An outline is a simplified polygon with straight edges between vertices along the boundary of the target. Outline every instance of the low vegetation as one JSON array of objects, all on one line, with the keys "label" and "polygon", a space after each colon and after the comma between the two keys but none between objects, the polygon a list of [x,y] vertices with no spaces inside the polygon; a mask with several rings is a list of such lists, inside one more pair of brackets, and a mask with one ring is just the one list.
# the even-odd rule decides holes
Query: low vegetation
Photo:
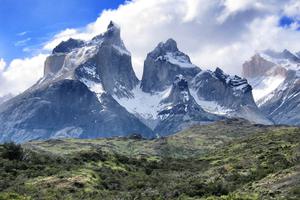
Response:
[{"label": "low vegetation", "polygon": [[217,200],[286,199],[300,199],[300,129],[291,127],[270,127],[251,125],[245,122],[237,121],[233,122],[221,122],[211,125],[193,128],[170,137],[150,141],[139,138],[128,139],[122,138],[90,140],[53,140],[42,142],[31,142],[21,146],[10,143],[0,146],[0,200],[11,199],[97,199],[178,199],[186,200],[202,199]]}]

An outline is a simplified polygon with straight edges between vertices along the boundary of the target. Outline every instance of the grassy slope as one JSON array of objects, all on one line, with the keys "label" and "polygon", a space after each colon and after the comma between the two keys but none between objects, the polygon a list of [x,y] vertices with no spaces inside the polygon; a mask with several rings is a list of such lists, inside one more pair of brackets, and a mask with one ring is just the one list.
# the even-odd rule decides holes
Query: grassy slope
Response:
[{"label": "grassy slope", "polygon": [[235,139],[256,133],[262,133],[272,129],[272,127],[257,125],[253,125],[243,120],[230,120],[226,121],[222,121],[209,125],[201,126],[197,126],[169,137],[153,140],[141,140],[122,138],[102,139],[80,140],[75,139],[55,140],[51,140],[46,142],[40,141],[36,141],[23,145],[27,148],[39,152],[46,152],[58,155],[67,154],[73,154],[82,151],[88,151],[96,148],[100,148],[104,151],[120,154],[133,157],[140,157],[141,155],[148,156],[154,156],[158,157],[165,156],[176,158],[184,158],[197,157]]},{"label": "grassy slope", "polygon": [[[119,138],[111,139],[85,140],[54,140],[46,142],[32,142],[24,145],[25,156],[19,160],[10,160],[0,156],[0,199],[124,199],[278,199],[299,199],[300,195],[300,129],[291,127],[268,127],[251,125],[241,120],[221,122],[211,125],[196,127],[170,137],[150,141]],[[0,153],[5,151],[0,146]]]}]

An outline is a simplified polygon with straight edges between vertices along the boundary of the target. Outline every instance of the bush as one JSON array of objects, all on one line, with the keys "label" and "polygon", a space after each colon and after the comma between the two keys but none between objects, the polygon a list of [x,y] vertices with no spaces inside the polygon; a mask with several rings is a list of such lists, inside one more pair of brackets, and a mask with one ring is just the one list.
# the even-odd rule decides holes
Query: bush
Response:
[{"label": "bush", "polygon": [[6,159],[13,160],[22,160],[24,156],[24,153],[23,149],[20,144],[16,144],[12,142],[8,143],[3,144],[3,150],[2,157]]}]

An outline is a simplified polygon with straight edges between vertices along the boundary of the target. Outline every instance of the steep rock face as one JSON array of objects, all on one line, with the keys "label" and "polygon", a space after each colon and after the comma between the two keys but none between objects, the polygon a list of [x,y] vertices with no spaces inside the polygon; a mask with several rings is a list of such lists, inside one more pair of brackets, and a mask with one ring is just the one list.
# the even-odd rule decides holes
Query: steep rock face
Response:
[{"label": "steep rock face", "polygon": [[132,94],[128,93],[139,83],[139,81],[136,76],[132,67],[131,59],[131,55],[125,46],[121,38],[120,33],[120,29],[115,23],[111,22],[108,27],[108,31],[103,34],[92,39],[92,43],[101,43],[101,47],[99,48],[95,57],[93,58],[96,65],[96,73],[99,74],[101,80],[106,91],[112,94],[119,96],[128,96]]},{"label": "steep rock face", "polygon": [[242,73],[243,77],[249,78],[253,78],[258,76],[262,76],[274,66],[276,64],[266,60],[258,54],[255,54],[251,59],[250,61],[246,61],[243,65],[243,69]]},{"label": "steep rock face", "polygon": [[50,56],[46,58],[44,69],[44,76],[50,76],[57,73],[62,67],[63,66],[66,55],[62,53],[59,53],[51,55]]},{"label": "steep rock face", "polygon": [[[255,76],[249,79],[249,81],[254,88],[253,92],[256,102],[265,115],[274,120],[278,124],[299,125],[300,113],[299,105],[300,99],[299,88],[300,66],[300,59],[297,54],[293,54],[289,51],[285,50],[281,52],[277,52],[268,50],[259,54],[261,58],[275,64],[269,70],[262,74],[258,74]],[[251,67],[256,68],[256,65]]]},{"label": "steep rock face", "polygon": [[200,105],[198,105],[190,93],[188,85],[188,81],[181,75],[175,77],[170,94],[166,98],[161,101],[161,104],[164,105],[162,109],[158,114],[160,121],[154,131],[154,132],[158,133],[163,136],[172,134],[182,130],[185,128],[189,127],[194,124],[203,124],[211,122],[222,119],[222,117],[211,114],[206,112],[202,109]]},{"label": "steep rock face", "polygon": [[131,56],[121,39],[120,32],[120,28],[111,21],[106,32],[93,38],[91,41],[84,42],[79,40],[69,39],[68,41],[60,43],[53,51],[52,55],[48,57],[45,63],[45,73],[44,77],[36,87],[63,79],[71,79],[80,80],[89,86],[100,85],[107,92],[112,95],[123,96],[131,96],[130,92],[139,82],[133,70],[131,60]]},{"label": "steep rock face", "polygon": [[8,141],[23,142],[34,139],[43,139],[65,137],[89,138],[120,136],[126,136],[135,133],[142,133],[144,137],[153,137],[152,131],[131,114],[130,114],[122,107],[108,94],[103,94],[100,99],[83,84],[79,81],[73,80],[62,80],[49,85],[34,91],[28,91],[16,97],[0,106],[0,124],[1,122],[0,132],[3,133],[0,138],[0,142]]},{"label": "steep rock face", "polygon": [[231,76],[226,74],[218,67],[214,72],[208,71],[204,71],[200,73],[196,76],[192,82],[194,94],[198,101],[201,106],[201,102],[214,102],[221,106],[224,109],[216,112],[216,113],[222,114],[229,117],[241,117],[247,119],[252,122],[258,123],[269,124],[273,123],[269,120],[260,112],[255,103],[252,94],[252,87],[248,84],[247,80],[237,76]]},{"label": "steep rock face", "polygon": [[178,50],[177,44],[173,39],[169,39],[164,43],[160,43],[153,51],[148,54],[146,59],[144,63],[144,70],[141,85],[142,90],[145,92],[154,92],[161,91],[165,90],[168,86],[171,86],[176,75],[181,74],[189,80],[202,70],[192,64],[189,57],[185,54]]}]

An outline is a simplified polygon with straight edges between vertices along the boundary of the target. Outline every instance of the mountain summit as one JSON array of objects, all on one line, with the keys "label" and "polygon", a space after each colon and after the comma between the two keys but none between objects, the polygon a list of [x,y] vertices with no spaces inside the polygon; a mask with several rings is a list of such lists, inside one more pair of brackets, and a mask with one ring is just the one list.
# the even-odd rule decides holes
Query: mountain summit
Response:
[{"label": "mountain summit", "polygon": [[180,74],[184,76],[185,78],[190,80],[194,76],[201,71],[198,67],[192,64],[189,56],[185,54],[178,49],[176,41],[172,39],[168,39],[165,43],[161,42],[153,51],[148,54],[146,59],[144,63],[144,68],[142,80],[141,87],[144,92],[154,92],[163,91],[173,83],[175,77]]}]

